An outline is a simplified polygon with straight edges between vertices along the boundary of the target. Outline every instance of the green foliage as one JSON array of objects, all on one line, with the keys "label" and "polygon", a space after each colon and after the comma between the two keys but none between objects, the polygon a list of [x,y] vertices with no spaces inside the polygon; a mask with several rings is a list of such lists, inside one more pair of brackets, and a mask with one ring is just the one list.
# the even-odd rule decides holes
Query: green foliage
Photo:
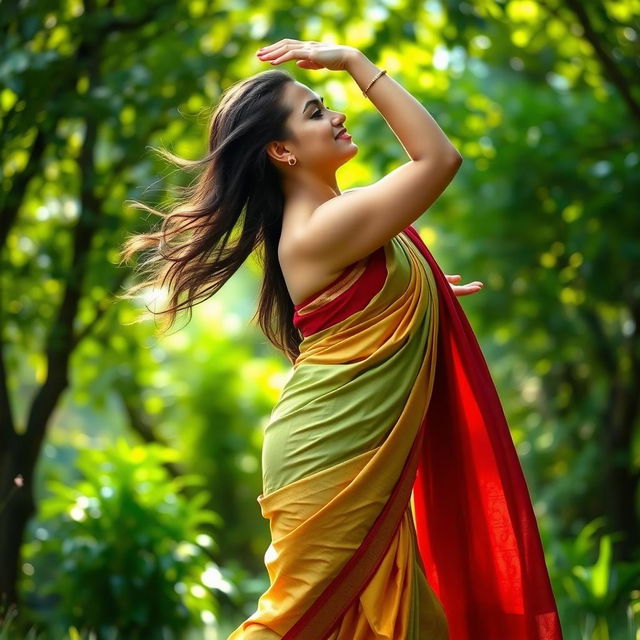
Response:
[{"label": "green foliage", "polygon": [[[20,565],[28,609],[37,617],[70,626],[79,620],[75,608],[110,625],[106,602],[135,630],[163,602],[157,621],[195,620],[208,609],[228,624],[250,612],[266,579],[262,561],[269,530],[259,511],[261,428],[289,368],[256,333],[231,331],[227,324],[246,325],[252,313],[261,274],[253,256],[216,297],[216,312],[207,304],[195,310],[193,323],[174,337],[158,340],[151,325],[129,325],[141,305],[111,303],[128,271],[114,267],[123,237],[153,223],[122,204],[130,197],[158,205],[170,186],[190,180],[157,161],[147,147],[162,145],[193,159],[206,149],[205,115],[227,85],[268,67],[253,56],[256,47],[287,37],[346,42],[361,49],[425,105],[466,159],[460,173],[416,225],[445,272],[486,282],[483,292],[462,301],[496,380],[546,539],[545,546],[567,640],[630,640],[638,625],[638,479],[640,475],[639,360],[640,186],[637,0],[504,0],[293,3],[285,0],[228,3],[223,7],[197,0],[126,2],[22,2],[18,13],[4,12],[0,45],[0,228],[9,232],[0,257],[0,338],[16,429],[35,450],[37,440],[25,427],[35,399],[52,372],[57,381],[69,373],[69,390],[53,408],[34,480],[48,524],[34,520]],[[339,174],[341,188],[372,182],[406,160],[406,154],[379,115],[345,74],[301,70],[289,63],[285,68],[347,114],[347,125],[361,151]],[[163,474],[158,457],[132,461],[121,444],[117,472],[92,448],[99,439],[133,432],[145,440],[172,443],[174,473],[195,473],[216,490],[189,502]],[[215,597],[175,585],[197,584],[206,559],[195,546],[201,522],[196,513],[214,510],[225,520],[208,551],[234,588],[222,587]],[[74,330],[69,362],[50,359]],[[77,448],[83,479],[70,474]],[[77,312],[60,319],[77,294]],[[150,581],[152,599],[136,597]],[[595,537],[604,513],[609,530]],[[96,232],[88,242],[78,231],[90,227]],[[144,480],[134,473],[139,465],[150,473]],[[105,474],[113,494],[101,493]]]},{"label": "green foliage", "polygon": [[[555,585],[564,624],[568,630],[581,629],[587,638],[602,640],[624,638],[626,633],[640,631],[640,562],[613,562],[612,557],[612,546],[616,536],[603,532],[599,537],[595,535],[604,525],[604,518],[596,518],[581,529],[577,536],[557,541],[558,550],[556,561],[551,570],[551,578]],[[636,636],[628,635],[630,640]]]},{"label": "green foliage", "polygon": [[[39,609],[46,601],[50,605],[38,615],[43,626],[74,627],[103,632],[116,630],[127,638],[159,638],[170,632],[179,639],[190,625],[201,625],[203,615],[212,622],[217,612],[216,589],[229,589],[215,564],[208,560],[212,539],[204,530],[221,524],[218,515],[202,508],[209,498],[209,492],[201,490],[187,500],[180,492],[187,485],[199,484],[203,481],[198,476],[183,476],[171,481],[163,464],[176,460],[175,451],[158,445],[129,447],[122,438],[100,451],[88,449],[79,451],[75,465],[82,475],[72,486],[53,480],[48,483],[49,495],[41,501],[39,538],[25,545],[25,561],[34,567],[34,575],[23,584],[28,597]],[[41,569],[51,575],[40,576]]]}]

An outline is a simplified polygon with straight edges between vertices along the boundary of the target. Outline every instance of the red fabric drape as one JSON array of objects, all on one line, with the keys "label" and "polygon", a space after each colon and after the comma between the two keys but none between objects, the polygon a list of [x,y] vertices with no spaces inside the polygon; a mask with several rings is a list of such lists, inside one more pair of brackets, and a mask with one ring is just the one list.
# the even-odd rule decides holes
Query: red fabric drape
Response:
[{"label": "red fabric drape", "polygon": [[426,418],[426,425],[413,492],[414,509],[419,549],[428,579],[446,611],[452,640],[560,640],[562,636],[557,609],[548,574],[536,520],[526,483],[494,383],[475,335],[446,277],[412,225],[405,229],[430,265],[437,283],[439,302],[439,328],[436,378]]}]

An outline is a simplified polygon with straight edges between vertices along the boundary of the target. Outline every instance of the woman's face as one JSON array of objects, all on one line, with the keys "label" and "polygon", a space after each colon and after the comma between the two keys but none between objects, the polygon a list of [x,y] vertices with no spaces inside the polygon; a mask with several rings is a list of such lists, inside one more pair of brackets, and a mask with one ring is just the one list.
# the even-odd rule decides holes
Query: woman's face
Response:
[{"label": "woman's face", "polygon": [[[346,127],[344,114],[325,107],[321,97],[303,84],[294,81],[287,84],[284,91],[283,100],[292,109],[287,124],[292,134],[292,139],[273,144],[271,155],[284,168],[296,169],[300,167],[322,174],[335,170],[357,154],[358,146],[348,137],[336,137]],[[286,165],[288,157],[296,157],[297,163],[292,168]]]}]

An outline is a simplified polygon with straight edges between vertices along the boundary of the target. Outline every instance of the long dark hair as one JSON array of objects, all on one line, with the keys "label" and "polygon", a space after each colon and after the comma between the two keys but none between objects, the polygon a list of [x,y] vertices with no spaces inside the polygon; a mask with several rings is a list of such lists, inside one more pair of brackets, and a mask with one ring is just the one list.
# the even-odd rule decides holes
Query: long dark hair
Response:
[{"label": "long dark hair", "polygon": [[[256,248],[264,273],[256,315],[263,334],[294,363],[302,337],[293,324],[293,307],[279,263],[277,250],[282,227],[284,200],[281,175],[268,158],[266,147],[269,142],[294,137],[284,122],[292,111],[280,100],[286,83],[296,80],[284,70],[267,70],[235,83],[225,90],[211,117],[208,136],[208,152],[199,160],[189,161],[164,150],[156,149],[164,158],[183,169],[199,169],[198,177],[189,186],[176,189],[184,197],[163,212],[134,200],[129,202],[135,207],[162,217],[158,230],[129,236],[125,241],[121,254],[121,263],[128,260],[139,250],[147,253],[135,272],[145,277],[144,281],[130,286],[122,297],[131,299],[141,289],[148,286],[168,288],[168,307],[153,313],[166,319],[166,330],[173,325],[178,311],[186,309],[191,320],[192,307],[215,294]],[[236,236],[228,246],[229,237]]]}]

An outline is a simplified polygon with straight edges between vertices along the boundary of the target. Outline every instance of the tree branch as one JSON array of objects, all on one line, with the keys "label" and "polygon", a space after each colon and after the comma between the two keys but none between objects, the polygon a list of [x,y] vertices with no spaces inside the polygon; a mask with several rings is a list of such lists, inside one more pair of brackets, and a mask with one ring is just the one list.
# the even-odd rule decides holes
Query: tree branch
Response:
[{"label": "tree branch", "polygon": [[[63,391],[68,385],[68,364],[73,348],[73,324],[77,314],[93,239],[98,229],[103,205],[95,195],[96,168],[94,154],[98,129],[98,122],[94,116],[88,116],[86,123],[86,131],[78,163],[81,173],[80,197],[81,213],[74,231],[72,260],[61,304],[47,338],[46,350],[47,372],[45,381],[38,390],[31,405],[27,421],[26,434],[29,448],[27,458],[29,468],[35,466],[44,437],[48,421]],[[92,78],[97,78],[97,69],[93,68]],[[94,59],[93,66],[98,67],[98,61]]]},{"label": "tree branch", "polygon": [[[146,443],[155,443],[165,446],[170,446],[163,438],[156,434],[151,422],[140,406],[139,398],[142,398],[142,390],[135,384],[135,392],[125,390],[121,384],[117,390],[118,390],[128,417],[130,426],[142,439]],[[181,477],[185,473],[181,466],[168,461],[162,464],[173,478]]]},{"label": "tree branch", "polygon": [[97,303],[95,315],[88,323],[74,334],[71,339],[71,347],[73,351],[87,336],[91,334],[114,302],[115,295],[126,279],[129,273],[129,270],[123,270],[117,278],[107,296]]},{"label": "tree branch", "polygon": [[0,451],[8,451],[10,440],[17,435],[15,429],[8,390],[8,383],[4,358],[4,341],[0,339]]},{"label": "tree branch", "polygon": [[26,189],[30,181],[36,174],[40,170],[42,157],[46,147],[46,134],[39,126],[31,149],[31,153],[27,164],[24,170],[13,179],[11,189],[8,193],[0,211],[0,249],[5,245],[7,237],[11,228],[17,219],[17,214],[22,203]]},{"label": "tree branch", "polygon": [[635,98],[631,92],[630,87],[631,81],[626,78],[602,44],[582,3],[578,0],[565,0],[565,3],[576,16],[583,29],[584,35],[586,39],[591,45],[604,70],[604,74],[618,90],[634,118],[640,123],[640,104]]},{"label": "tree branch", "polygon": [[611,379],[615,378],[618,374],[618,365],[610,347],[610,342],[599,316],[592,308],[582,305],[579,309],[580,315],[594,337],[593,344],[597,346],[597,351],[598,359],[607,373],[607,376]]}]

